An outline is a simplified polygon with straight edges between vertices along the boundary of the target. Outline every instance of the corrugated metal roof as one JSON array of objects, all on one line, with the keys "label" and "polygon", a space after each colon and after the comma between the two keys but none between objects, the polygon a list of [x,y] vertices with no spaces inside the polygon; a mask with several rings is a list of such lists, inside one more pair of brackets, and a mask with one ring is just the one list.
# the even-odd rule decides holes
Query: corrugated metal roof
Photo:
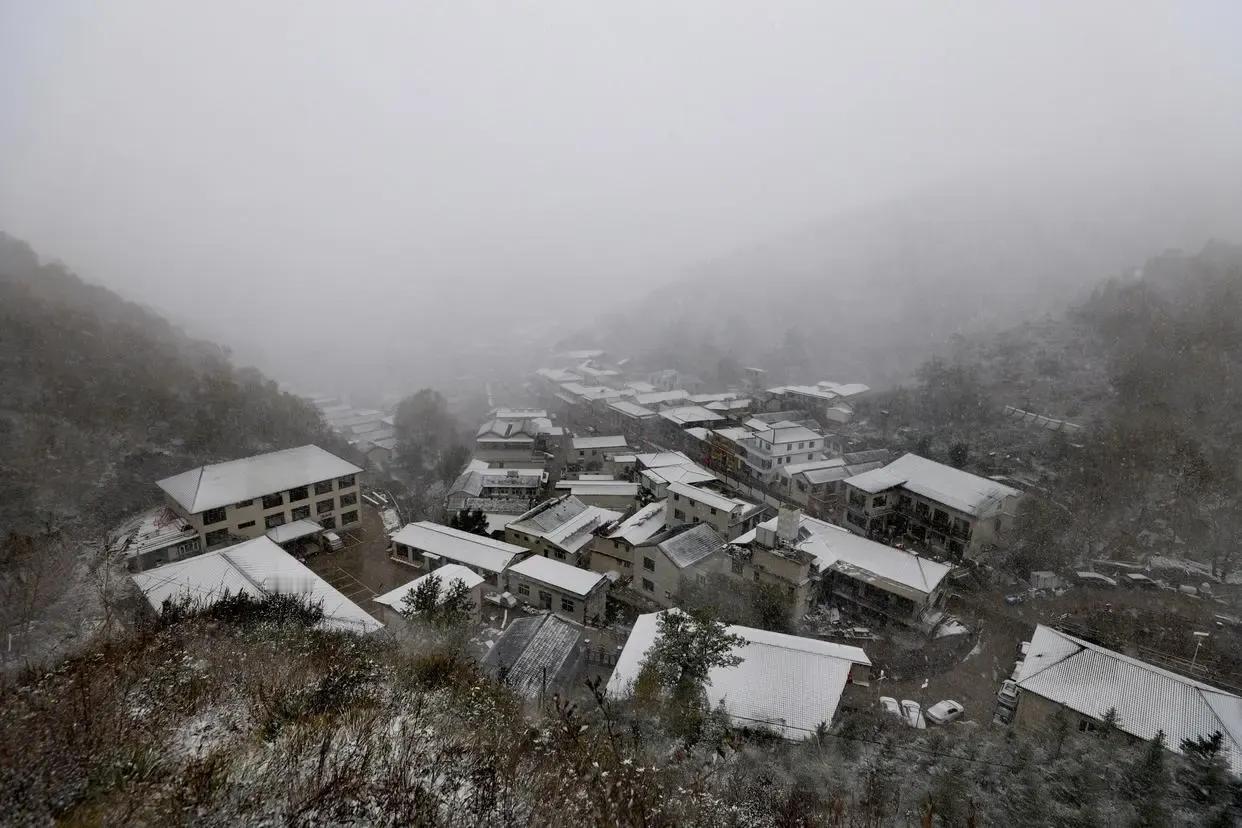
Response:
[{"label": "corrugated metal roof", "polygon": [[403,610],[406,595],[414,591],[427,578],[434,576],[440,578],[441,601],[446,597],[448,589],[453,582],[460,581],[464,583],[467,589],[472,589],[484,583],[484,579],[473,571],[464,566],[450,563],[442,566],[385,594],[375,597],[373,601],[389,606],[399,612]]},{"label": "corrugated metal roof", "polygon": [[484,659],[483,665],[493,672],[504,670],[505,683],[519,695],[529,698],[536,698],[545,688],[550,691],[557,688],[567,678],[561,674],[572,668],[574,651],[581,637],[579,628],[551,614],[514,620]]},{"label": "corrugated metal roof", "polygon": [[724,541],[708,524],[703,523],[687,527],[656,544],[677,568],[684,568],[699,562],[724,548]]},{"label": "corrugated metal roof", "polygon": [[1182,739],[1206,738],[1218,731],[1224,736],[1222,752],[1234,774],[1242,772],[1242,697],[1218,689],[1039,624],[1017,680],[1021,689],[1044,697],[1100,721],[1109,709],[1116,709],[1119,729],[1143,739],[1151,740],[1163,729],[1169,749],[1179,752]]}]

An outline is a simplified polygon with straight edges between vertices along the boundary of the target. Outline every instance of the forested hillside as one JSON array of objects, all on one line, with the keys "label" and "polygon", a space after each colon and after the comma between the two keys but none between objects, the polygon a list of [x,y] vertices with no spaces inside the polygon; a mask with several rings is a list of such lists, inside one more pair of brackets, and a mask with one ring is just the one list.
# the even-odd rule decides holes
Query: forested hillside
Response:
[{"label": "forested hillside", "polygon": [[[1043,495],[1030,499],[1018,537],[1019,569],[1059,565],[1086,554],[1130,560],[1154,554],[1188,558],[1212,566],[1221,576],[1235,569],[1241,495],[1238,413],[1242,390],[1242,248],[1214,243],[1197,254],[1166,254],[1153,259],[1131,276],[1104,281],[1084,303],[1063,314],[1034,320],[997,336],[960,339],[952,356],[924,364],[916,385],[879,397],[871,408],[890,412],[890,426],[904,428],[912,446],[947,457],[953,447],[966,464],[991,472],[1022,472],[1038,480]],[[1005,404],[1085,425],[1079,434],[1050,433],[1003,417]]]},{"label": "forested hillside", "polygon": [[311,442],[332,442],[316,410],[304,400],[281,391],[258,371],[233,367],[224,348],[189,338],[158,315],[103,288],[84,281],[59,264],[42,263],[28,245],[0,233],[0,446],[0,532],[57,529],[79,535],[104,528],[158,496],[152,481],[195,464]]}]

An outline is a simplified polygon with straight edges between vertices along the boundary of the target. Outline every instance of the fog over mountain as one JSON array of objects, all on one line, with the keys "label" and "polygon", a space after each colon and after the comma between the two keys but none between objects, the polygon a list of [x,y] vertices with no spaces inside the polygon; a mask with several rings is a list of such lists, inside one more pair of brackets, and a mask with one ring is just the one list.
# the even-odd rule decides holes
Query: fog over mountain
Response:
[{"label": "fog over mountain", "polygon": [[[787,309],[809,326],[853,330],[844,315],[862,307],[916,340],[921,318],[936,341],[955,327],[1134,264],[1164,247],[1238,235],[1236,200],[1242,160],[1241,14],[1235,4],[1056,3],[1022,6],[981,3],[946,10],[923,4],[638,2],[605,9],[592,4],[382,3],[353,6],[301,2],[174,4],[130,0],[117,3],[11,3],[0,14],[0,226],[67,264],[299,387],[370,394],[472,376],[480,353],[514,358],[519,348],[570,334],[599,315],[631,308],[654,290],[659,313],[638,312],[636,324],[660,325],[681,306],[750,308],[763,320],[754,296],[721,295],[812,280],[816,292]],[[904,277],[927,287],[874,292]],[[947,308],[939,284],[962,288]],[[870,367],[853,353],[841,368]]]}]

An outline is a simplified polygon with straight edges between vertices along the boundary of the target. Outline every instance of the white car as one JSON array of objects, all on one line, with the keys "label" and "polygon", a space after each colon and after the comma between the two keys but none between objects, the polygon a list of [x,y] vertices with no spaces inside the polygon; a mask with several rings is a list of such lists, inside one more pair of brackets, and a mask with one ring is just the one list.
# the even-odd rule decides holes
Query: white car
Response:
[{"label": "white car", "polygon": [[908,725],[917,729],[926,729],[926,721],[920,706],[917,702],[910,700],[902,700],[900,703],[903,719]]},{"label": "white car", "polygon": [[328,549],[332,551],[337,551],[343,548],[344,544],[343,540],[335,532],[329,531],[325,531],[322,535],[323,540]]},{"label": "white car", "polygon": [[951,700],[943,700],[927,708],[926,715],[927,720],[934,724],[943,725],[955,721],[961,717],[965,710],[958,702]]},{"label": "white car", "polygon": [[1018,686],[1016,682],[1012,680],[1005,680],[1000,689],[997,696],[999,702],[1003,705],[1010,707],[1016,706],[1018,699]]},{"label": "white car", "polygon": [[899,719],[904,719],[901,709],[896,699],[892,697],[882,696],[878,699],[882,709],[886,714],[891,715]]}]

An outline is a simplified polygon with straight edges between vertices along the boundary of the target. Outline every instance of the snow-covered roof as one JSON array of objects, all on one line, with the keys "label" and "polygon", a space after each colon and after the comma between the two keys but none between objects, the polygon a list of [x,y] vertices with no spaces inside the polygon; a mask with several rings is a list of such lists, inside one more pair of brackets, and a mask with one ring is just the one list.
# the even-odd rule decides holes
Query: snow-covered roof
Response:
[{"label": "snow-covered roof", "polygon": [[503,572],[512,562],[515,557],[528,551],[522,547],[427,521],[423,521],[407,525],[391,536],[392,541],[438,555],[444,559],[491,572]]},{"label": "snow-covered roof", "polygon": [[580,568],[541,556],[535,555],[511,567],[509,571],[511,575],[515,574],[538,581],[563,591],[586,597],[602,582],[607,580],[606,576],[600,573]]},{"label": "snow-covered roof", "polygon": [[[822,571],[834,569],[856,579],[871,583],[888,591],[897,593],[921,602],[938,587],[952,569],[948,565],[862,537],[836,525],[801,515],[798,548],[813,555]],[[777,518],[760,523],[758,528],[774,532],[777,527]]]},{"label": "snow-covered roof", "polygon": [[579,381],[583,378],[580,375],[566,369],[552,368],[541,368],[536,371],[537,375],[556,383],[566,383]]},{"label": "snow-covered roof", "polygon": [[610,539],[622,539],[631,545],[637,545],[644,542],[661,531],[665,527],[666,515],[666,501],[656,501],[643,507],[618,524],[604,536]]},{"label": "snow-covered roof", "polygon": [[693,486],[718,480],[714,474],[691,462],[684,465],[668,466],[655,469],[646,469],[641,472],[642,476],[653,484],[660,485],[675,482]]},{"label": "snow-covered roof", "polygon": [[188,598],[194,602],[212,603],[225,595],[243,592],[256,597],[278,594],[303,596],[311,603],[321,605],[324,613],[320,626],[327,629],[367,633],[384,626],[322,578],[266,537],[259,537],[215,551],[174,562],[130,576],[152,606],[159,611],[165,600]]},{"label": "snow-covered roof", "polygon": [[748,408],[752,405],[752,400],[748,398],[733,398],[710,402],[705,407],[710,410],[721,412],[742,410]]},{"label": "snow-covered roof", "polygon": [[266,532],[266,536],[274,542],[280,544],[317,534],[323,531],[323,527],[316,521],[309,519],[301,519],[274,527]]},{"label": "snow-covered roof", "polygon": [[633,381],[625,383],[625,386],[635,391],[640,394],[644,394],[653,393],[657,391],[656,387],[649,382],[641,381]]},{"label": "snow-covered roof", "polygon": [[1038,624],[1017,679],[1019,687],[1101,721],[1110,708],[1117,710],[1117,728],[1148,741],[1163,729],[1168,747],[1180,753],[1181,740],[1212,736],[1218,730],[1223,736],[1222,754],[1235,774],[1242,772],[1242,699],[1238,696]]},{"label": "snow-covered roof", "polygon": [[489,415],[494,419],[523,419],[548,418],[548,413],[546,409],[528,408],[520,408],[498,407]]},{"label": "snow-covered roof", "polygon": [[585,504],[572,495],[566,495],[559,498],[543,502],[515,519],[508,527],[516,531],[540,537],[569,552],[576,552],[589,541],[595,528],[616,520],[621,517],[622,513]]},{"label": "snow-covered roof", "polygon": [[691,526],[682,526],[671,529],[651,539],[666,555],[675,566],[682,569],[695,564],[715,553],[724,549],[724,541],[706,522]]},{"label": "snow-covered roof", "polygon": [[122,552],[128,556],[137,556],[151,550],[163,549],[195,538],[198,534],[183,518],[167,506],[159,506],[137,515],[120,526],[112,533],[109,544],[109,551],[116,553]]},{"label": "snow-covered roof", "polygon": [[753,507],[757,505],[741,499],[732,497],[707,489],[688,485],[684,483],[675,482],[668,484],[667,490],[670,496],[674,494],[687,499],[703,503],[711,507],[730,512],[740,508],[744,510],[748,507]]},{"label": "snow-covered roof", "polygon": [[644,419],[656,416],[656,411],[637,403],[625,400],[610,403],[609,407],[614,410],[620,413],[633,418]]},{"label": "snow-covered roof", "polygon": [[478,497],[486,487],[500,487],[537,489],[542,485],[544,472],[539,469],[476,469],[468,468],[455,481],[449,490],[449,494],[464,493]]},{"label": "snow-covered roof", "polygon": [[695,405],[667,409],[661,412],[660,416],[679,426],[710,422],[715,422],[725,420],[721,415],[702,406]]},{"label": "snow-covered roof", "polygon": [[606,436],[574,437],[572,441],[572,448],[576,450],[599,449],[628,449],[627,438],[623,435],[608,435]]},{"label": "snow-covered roof", "polygon": [[871,391],[870,387],[861,383],[852,383],[842,384],[826,381],[822,381],[816,384],[820,387],[832,392],[838,396],[847,398],[860,395]]},{"label": "snow-covered roof", "polygon": [[693,463],[690,457],[681,451],[666,451],[653,453],[640,453],[633,456],[637,464],[646,469],[653,469]]},{"label": "snow-covered roof", "polygon": [[561,480],[556,485],[556,489],[569,491],[575,496],[600,496],[637,497],[639,488],[638,484],[625,481],[607,480]]},{"label": "snow-covered roof", "polygon": [[299,447],[196,468],[158,481],[157,485],[191,514],[344,476],[360,473],[362,469],[314,445]]},{"label": "snow-covered roof", "polygon": [[778,426],[756,433],[753,437],[773,444],[786,444],[796,442],[822,440],[825,435],[801,425],[796,424],[789,426]]},{"label": "snow-covered roof", "polygon": [[635,402],[640,405],[647,406],[666,404],[688,399],[690,395],[687,391],[679,389],[667,391],[656,391],[644,393],[639,393],[635,398]]},{"label": "snow-covered roof", "polygon": [[[729,626],[726,631],[744,638],[747,643],[733,652],[743,660],[736,667],[717,667],[710,672],[706,689],[709,705],[714,708],[721,704],[735,725],[746,727],[767,727],[787,739],[800,740],[815,732],[818,725],[832,721],[853,665],[871,665],[870,660],[860,648],[740,626]],[[607,686],[607,694],[615,699],[628,695],[637,679],[648,652],[657,639],[660,613],[649,613],[638,617]]]},{"label": "snow-covered roof", "polygon": [[1007,498],[1021,495],[1018,490],[995,481],[908,453],[886,466],[851,477],[846,480],[848,484],[866,492],[875,493],[898,486],[967,514],[976,515],[983,514]]},{"label": "snow-covered roof", "polygon": [[385,594],[375,597],[374,601],[388,606],[400,612],[403,608],[406,595],[415,591],[422,582],[433,576],[440,578],[440,599],[441,603],[448,595],[448,589],[454,581],[462,581],[468,589],[472,589],[484,583],[485,579],[465,566],[449,563],[438,568]]}]

